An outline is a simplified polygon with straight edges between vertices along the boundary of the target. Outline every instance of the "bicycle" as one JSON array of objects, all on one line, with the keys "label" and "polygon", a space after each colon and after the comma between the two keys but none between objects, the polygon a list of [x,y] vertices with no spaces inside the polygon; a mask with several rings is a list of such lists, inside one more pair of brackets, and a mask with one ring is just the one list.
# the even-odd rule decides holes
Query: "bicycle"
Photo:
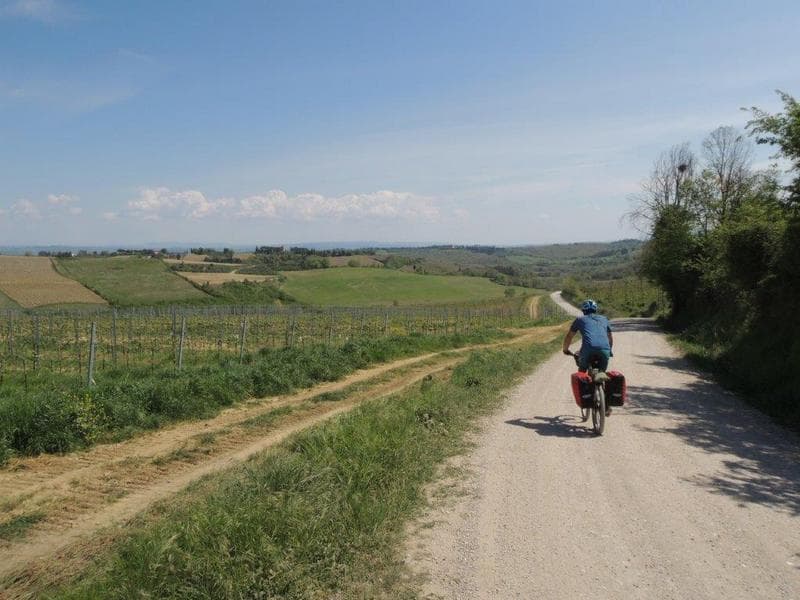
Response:
[{"label": "bicycle", "polygon": [[[592,403],[590,407],[585,407],[581,406],[581,414],[582,422],[587,422],[590,413],[592,417],[593,430],[596,435],[602,435],[605,427],[606,409],[605,385],[609,378],[607,374],[599,366],[599,358],[595,356],[590,357],[589,366],[587,373],[590,377],[593,386]],[[566,352],[573,357],[578,367],[580,367],[579,355],[570,351]]]}]

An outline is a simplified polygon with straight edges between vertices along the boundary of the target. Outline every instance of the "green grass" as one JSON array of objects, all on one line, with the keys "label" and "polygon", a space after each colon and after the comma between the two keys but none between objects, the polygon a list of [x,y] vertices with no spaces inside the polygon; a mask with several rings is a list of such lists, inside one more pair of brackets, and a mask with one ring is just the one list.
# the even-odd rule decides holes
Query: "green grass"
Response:
[{"label": "green grass", "polygon": [[9,541],[23,536],[28,529],[39,521],[44,517],[44,513],[36,512],[15,517],[1,524],[0,525],[0,540]]},{"label": "green grass", "polygon": [[299,434],[274,450],[260,455],[244,465],[205,480],[141,520],[129,536],[76,581],[51,593],[50,598],[267,598],[412,598],[415,593],[401,563],[403,528],[425,503],[424,486],[435,479],[444,460],[469,448],[468,436],[477,418],[495,409],[501,401],[501,391],[555,350],[559,341],[550,344],[475,353],[445,381],[429,380],[393,398],[368,402],[347,414]]},{"label": "green grass", "polygon": [[201,286],[201,289],[221,302],[239,305],[256,305],[273,304],[277,302],[284,304],[294,303],[294,299],[270,282],[233,281],[217,286]]},{"label": "green grass", "polygon": [[244,362],[229,358],[183,369],[147,367],[97,373],[95,386],[88,388],[71,377],[52,375],[30,376],[24,383],[6,384],[0,403],[0,465],[14,453],[28,455],[46,452],[64,452],[88,446],[99,441],[125,438],[145,429],[153,429],[178,420],[209,417],[225,407],[250,397],[260,398],[289,392],[325,381],[334,381],[370,364],[497,339],[509,335],[495,330],[485,330],[465,335],[425,336],[420,334],[353,340],[340,347],[323,345],[275,349],[268,348],[245,356]]},{"label": "green grass", "polygon": [[58,271],[64,275],[74,279],[94,291],[112,304],[118,306],[126,306],[185,303],[202,304],[213,300],[206,294],[176,274],[162,261],[135,256],[103,258],[62,258],[54,260]]},{"label": "green grass", "polygon": [[421,275],[388,269],[356,268],[343,267],[334,269],[284,272],[286,280],[280,288],[300,302],[317,305],[343,306],[388,305],[394,304],[407,305],[460,303],[502,298],[508,287],[498,285],[484,278],[456,276]]},{"label": "green grass", "polygon": [[19,305],[6,295],[0,291],[0,309],[16,309],[20,308]]},{"label": "green grass", "polygon": [[723,339],[711,330],[714,324],[703,322],[679,333],[670,335],[670,340],[693,365],[713,375],[719,384],[734,392],[743,400],[772,418],[775,422],[796,432],[800,432],[800,406],[798,402],[797,385],[794,377],[787,377],[800,357],[800,345],[787,340],[780,324],[773,329],[766,325],[752,327],[738,336],[732,335]]}]

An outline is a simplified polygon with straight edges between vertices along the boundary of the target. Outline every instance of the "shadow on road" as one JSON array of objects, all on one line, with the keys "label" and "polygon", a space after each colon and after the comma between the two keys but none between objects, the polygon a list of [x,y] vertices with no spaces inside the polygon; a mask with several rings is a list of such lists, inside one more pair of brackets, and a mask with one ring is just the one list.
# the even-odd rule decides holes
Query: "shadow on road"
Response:
[{"label": "shadow on road", "polygon": [[587,428],[586,425],[581,423],[580,418],[572,415],[559,415],[554,417],[537,416],[530,419],[526,418],[519,418],[505,421],[506,424],[522,427],[533,430],[540,435],[544,436],[565,437],[587,437],[592,438],[596,437],[590,427]]},{"label": "shadow on road", "polygon": [[[660,416],[672,419],[672,424],[662,427],[652,427],[634,423],[639,430],[651,433],[677,435],[685,442],[710,453],[728,455],[721,459],[724,467],[715,473],[700,473],[686,480],[706,489],[711,493],[730,495],[742,504],[751,503],[771,506],[800,516],[800,441],[797,436],[775,425],[765,416],[719,388],[716,384],[698,378],[682,388],[638,386],[628,386],[630,402],[627,412],[633,416]],[[697,374],[684,360],[655,357],[647,357],[655,365],[686,373]]]},{"label": "shadow on road", "polygon": [[634,354],[633,358],[637,359],[637,363],[650,365],[676,372],[687,374],[701,379],[710,377],[709,375],[692,366],[690,362],[684,358],[639,354]]},{"label": "shadow on road", "polygon": [[613,332],[630,332],[653,331],[661,331],[661,330],[653,319],[645,318],[622,318],[620,319],[614,319],[611,323],[611,325]]}]

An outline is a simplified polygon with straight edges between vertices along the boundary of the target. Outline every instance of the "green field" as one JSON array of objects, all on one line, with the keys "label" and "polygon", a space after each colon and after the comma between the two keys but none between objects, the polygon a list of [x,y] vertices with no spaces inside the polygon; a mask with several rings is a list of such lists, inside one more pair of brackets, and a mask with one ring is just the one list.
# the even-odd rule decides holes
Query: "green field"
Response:
[{"label": "green field", "polygon": [[442,304],[470,302],[502,298],[509,288],[479,277],[422,275],[387,269],[353,268],[344,267],[336,269],[284,272],[286,280],[280,288],[300,302],[316,305],[341,306]]},{"label": "green field", "polygon": [[170,270],[166,264],[160,260],[131,256],[106,258],[62,258],[55,261],[59,272],[80,282],[116,306],[130,306],[152,304],[187,303],[202,304],[208,302],[210,297]]}]

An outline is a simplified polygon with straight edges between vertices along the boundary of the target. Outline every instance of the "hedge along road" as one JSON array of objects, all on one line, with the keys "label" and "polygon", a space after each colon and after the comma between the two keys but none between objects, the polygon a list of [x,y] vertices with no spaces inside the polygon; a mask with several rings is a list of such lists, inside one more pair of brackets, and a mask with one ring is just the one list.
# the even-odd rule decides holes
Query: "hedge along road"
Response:
[{"label": "hedge along road", "polygon": [[579,418],[568,384],[575,363],[561,354],[552,357],[511,394],[506,408],[488,420],[475,452],[463,460],[470,474],[464,483],[467,493],[454,500],[441,500],[412,531],[407,556],[413,570],[426,575],[425,592],[446,598],[667,598],[774,599],[800,597],[800,440],[710,381],[685,362],[650,321],[616,320],[614,367],[623,371],[629,380],[629,406],[615,409],[601,438],[593,436]]}]

